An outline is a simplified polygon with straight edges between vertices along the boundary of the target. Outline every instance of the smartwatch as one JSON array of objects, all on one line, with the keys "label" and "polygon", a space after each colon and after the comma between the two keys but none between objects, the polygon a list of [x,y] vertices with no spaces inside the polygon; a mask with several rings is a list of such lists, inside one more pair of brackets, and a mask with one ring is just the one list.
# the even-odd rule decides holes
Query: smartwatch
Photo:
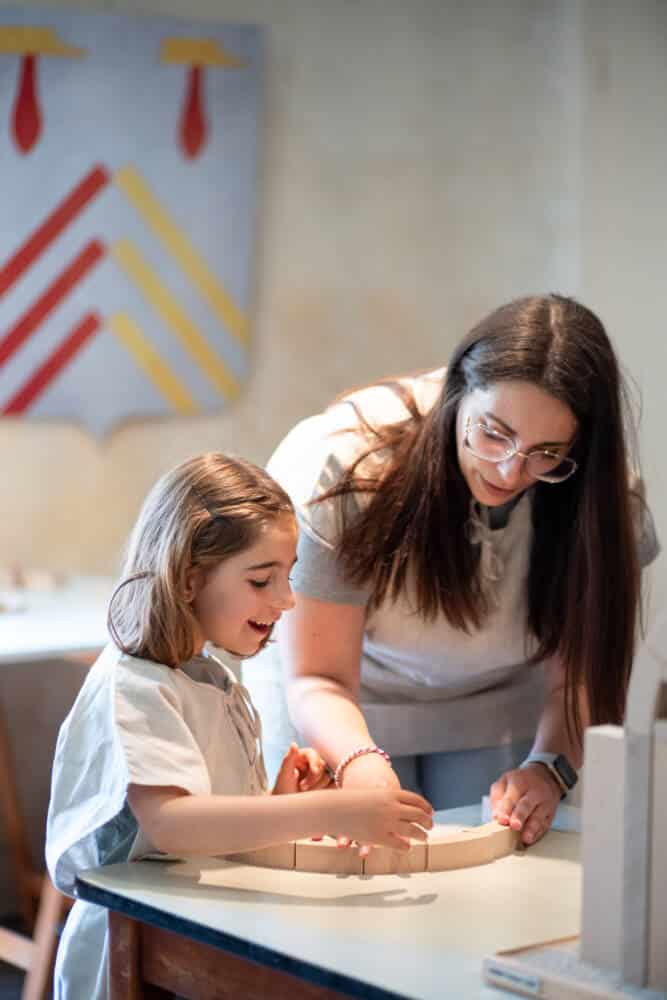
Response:
[{"label": "smartwatch", "polygon": [[547,752],[531,752],[527,758],[520,764],[521,769],[532,763],[539,763],[544,765],[549,771],[561,789],[561,798],[565,797],[570,790],[575,786],[578,780],[578,774],[564,755]]}]

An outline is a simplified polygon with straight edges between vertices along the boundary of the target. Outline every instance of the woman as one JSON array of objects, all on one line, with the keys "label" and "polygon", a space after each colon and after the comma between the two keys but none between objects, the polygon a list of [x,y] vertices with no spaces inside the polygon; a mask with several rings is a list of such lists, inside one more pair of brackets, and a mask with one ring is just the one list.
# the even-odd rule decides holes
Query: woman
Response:
[{"label": "woman", "polygon": [[299,560],[291,581],[298,603],[251,682],[264,721],[267,750],[291,737],[285,702],[295,728],[321,753],[345,788],[400,782],[421,791],[438,808],[473,801],[490,786],[494,816],[521,831],[524,843],[536,842],[549,827],[560,798],[574,784],[581,761],[584,725],[621,721],[637,630],[640,601],[640,568],[658,552],[653,525],[628,462],[624,389],[613,350],[599,318],[574,300],[552,295],[518,299],[489,314],[456,348],[446,371],[384,382],[344,397],[325,413],[300,423],[279,446],[268,467],[295,501],[300,519]]}]

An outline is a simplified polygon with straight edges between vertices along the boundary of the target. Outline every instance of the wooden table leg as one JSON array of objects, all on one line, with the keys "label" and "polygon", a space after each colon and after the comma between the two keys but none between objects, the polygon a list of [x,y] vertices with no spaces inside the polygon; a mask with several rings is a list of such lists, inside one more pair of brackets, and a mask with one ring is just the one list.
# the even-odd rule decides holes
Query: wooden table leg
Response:
[{"label": "wooden table leg", "polygon": [[269,997],[273,1000],[345,1000],[344,994],[303,980],[289,973],[238,957],[218,948],[110,911],[109,916],[109,1000],[164,1000],[174,994],[187,1000],[265,1000]]},{"label": "wooden table leg", "polygon": [[168,995],[163,991],[143,982],[141,965],[141,927],[140,923],[114,911],[108,912],[109,937],[109,1000],[157,1000]]}]

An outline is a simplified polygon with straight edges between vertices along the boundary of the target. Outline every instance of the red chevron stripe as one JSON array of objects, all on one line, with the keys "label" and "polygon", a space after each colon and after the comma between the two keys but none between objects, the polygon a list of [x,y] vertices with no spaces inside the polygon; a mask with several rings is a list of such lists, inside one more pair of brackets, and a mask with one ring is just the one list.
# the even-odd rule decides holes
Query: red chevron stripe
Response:
[{"label": "red chevron stripe", "polygon": [[92,240],[56,279],[0,341],[0,369],[23,344],[30,337],[46,318],[69,293],[103,257],[106,251],[104,244],[98,240]]},{"label": "red chevron stripe", "polygon": [[97,314],[89,313],[81,321],[32,375],[2,409],[3,415],[17,415],[25,412],[83,347],[97,332],[101,327],[101,320]]},{"label": "red chevron stripe", "polygon": [[7,291],[90,202],[110,180],[110,175],[104,167],[96,165],[66,197],[12,256],[0,270],[0,297]]}]

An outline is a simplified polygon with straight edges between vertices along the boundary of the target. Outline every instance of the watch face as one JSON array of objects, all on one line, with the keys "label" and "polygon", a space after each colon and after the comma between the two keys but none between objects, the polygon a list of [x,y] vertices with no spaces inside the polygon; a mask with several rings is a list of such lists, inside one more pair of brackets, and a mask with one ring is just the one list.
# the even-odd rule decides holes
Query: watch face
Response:
[{"label": "watch face", "polygon": [[572,788],[578,781],[578,775],[564,755],[558,755],[553,762],[553,766],[557,771],[564,783],[568,788]]}]

